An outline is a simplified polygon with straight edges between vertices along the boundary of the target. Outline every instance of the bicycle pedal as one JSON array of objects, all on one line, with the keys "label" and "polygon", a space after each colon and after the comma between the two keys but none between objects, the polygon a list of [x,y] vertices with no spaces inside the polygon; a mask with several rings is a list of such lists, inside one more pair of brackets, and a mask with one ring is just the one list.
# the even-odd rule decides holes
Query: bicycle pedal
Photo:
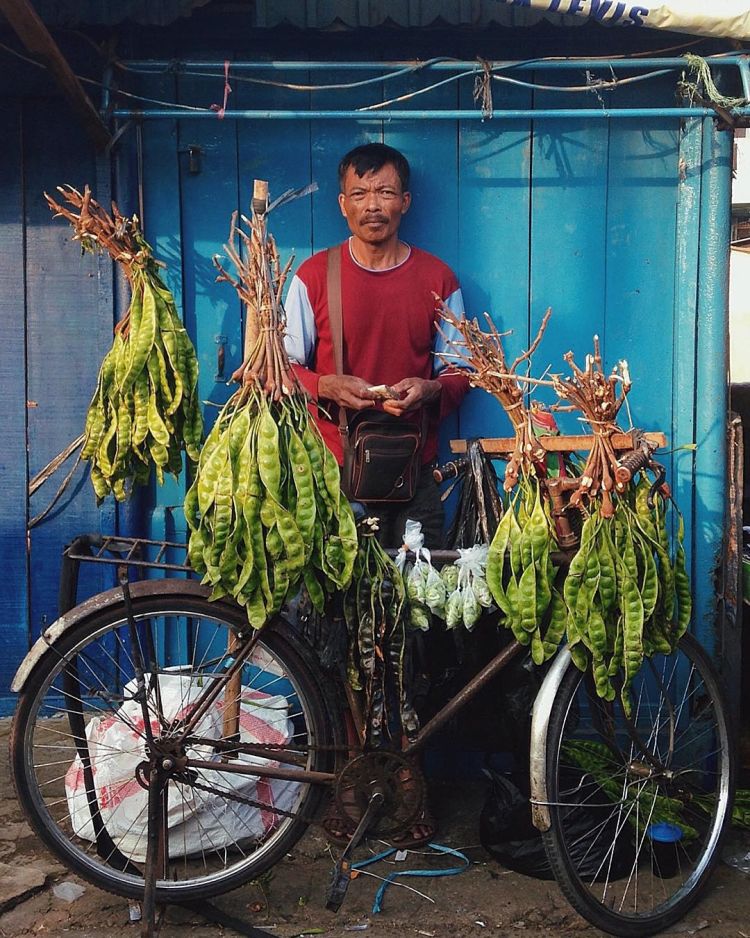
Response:
[{"label": "bicycle pedal", "polygon": [[346,896],[347,890],[352,877],[351,875],[352,871],[351,864],[345,859],[338,862],[334,868],[326,894],[326,909],[333,912],[338,912]]}]

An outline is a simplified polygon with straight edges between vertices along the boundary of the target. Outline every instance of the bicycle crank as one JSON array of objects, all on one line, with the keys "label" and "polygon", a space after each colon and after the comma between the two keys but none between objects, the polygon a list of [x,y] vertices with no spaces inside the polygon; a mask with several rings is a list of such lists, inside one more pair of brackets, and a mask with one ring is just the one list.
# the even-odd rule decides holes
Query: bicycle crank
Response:
[{"label": "bicycle crank", "polygon": [[329,886],[326,895],[326,907],[329,911],[337,912],[344,900],[351,878],[352,872],[351,855],[383,808],[385,801],[385,793],[377,781],[372,781],[369,802],[354,832],[334,868]]}]

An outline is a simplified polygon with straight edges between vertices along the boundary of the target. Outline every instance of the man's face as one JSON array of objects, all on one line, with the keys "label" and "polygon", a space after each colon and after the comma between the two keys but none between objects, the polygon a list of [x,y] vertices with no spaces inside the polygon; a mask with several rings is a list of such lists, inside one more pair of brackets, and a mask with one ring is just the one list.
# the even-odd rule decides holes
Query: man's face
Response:
[{"label": "man's face", "polygon": [[402,218],[408,209],[411,201],[410,193],[403,191],[397,171],[392,164],[385,164],[380,170],[367,172],[361,178],[350,165],[347,169],[339,199],[340,208],[353,235],[365,242],[375,245],[387,242],[396,235]]}]

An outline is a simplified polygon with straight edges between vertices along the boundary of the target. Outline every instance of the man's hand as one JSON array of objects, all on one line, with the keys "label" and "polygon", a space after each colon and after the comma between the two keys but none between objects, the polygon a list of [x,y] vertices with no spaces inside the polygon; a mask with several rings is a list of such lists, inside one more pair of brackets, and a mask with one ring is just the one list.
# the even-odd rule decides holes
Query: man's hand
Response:
[{"label": "man's hand", "polygon": [[395,416],[401,416],[408,412],[438,399],[442,391],[442,386],[439,381],[414,377],[404,379],[392,386],[394,391],[401,395],[399,400],[387,400],[383,402],[383,410]]},{"label": "man's hand", "polygon": [[367,382],[358,377],[349,375],[323,375],[319,378],[318,389],[319,398],[330,400],[339,405],[352,410],[362,410],[372,406],[376,396],[368,390],[369,386]]}]

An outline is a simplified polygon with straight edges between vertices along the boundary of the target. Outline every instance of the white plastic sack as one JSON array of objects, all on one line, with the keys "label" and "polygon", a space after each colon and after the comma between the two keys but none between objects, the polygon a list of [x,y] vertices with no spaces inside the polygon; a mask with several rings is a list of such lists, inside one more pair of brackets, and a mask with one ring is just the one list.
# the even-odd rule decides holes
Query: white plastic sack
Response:
[{"label": "white plastic sack", "polygon": [[[136,862],[144,862],[146,855],[148,793],[135,778],[136,766],[145,759],[141,704],[129,698],[113,715],[92,718],[86,729],[94,783],[102,821],[113,841],[124,855]],[[174,857],[213,852],[236,843],[262,838],[284,818],[271,810],[249,806],[172,781],[168,788],[169,856]],[[240,703],[240,735],[242,743],[286,744],[294,733],[286,697],[243,687]],[[197,780],[202,784],[258,801],[286,810],[292,810],[301,783],[201,770]],[[205,688],[194,676],[178,673],[159,674],[163,714],[168,721],[181,717]],[[72,826],[79,838],[95,841],[80,758],[77,754],[65,775],[65,788]],[[220,696],[196,727],[196,735],[213,739],[221,738],[223,700]],[[187,756],[205,761],[218,761],[219,757],[209,745],[190,747]],[[271,760],[240,753],[239,759],[249,764],[271,764]],[[134,695],[135,679],[124,688],[124,697]],[[151,729],[157,736],[161,729],[154,716]]]}]

